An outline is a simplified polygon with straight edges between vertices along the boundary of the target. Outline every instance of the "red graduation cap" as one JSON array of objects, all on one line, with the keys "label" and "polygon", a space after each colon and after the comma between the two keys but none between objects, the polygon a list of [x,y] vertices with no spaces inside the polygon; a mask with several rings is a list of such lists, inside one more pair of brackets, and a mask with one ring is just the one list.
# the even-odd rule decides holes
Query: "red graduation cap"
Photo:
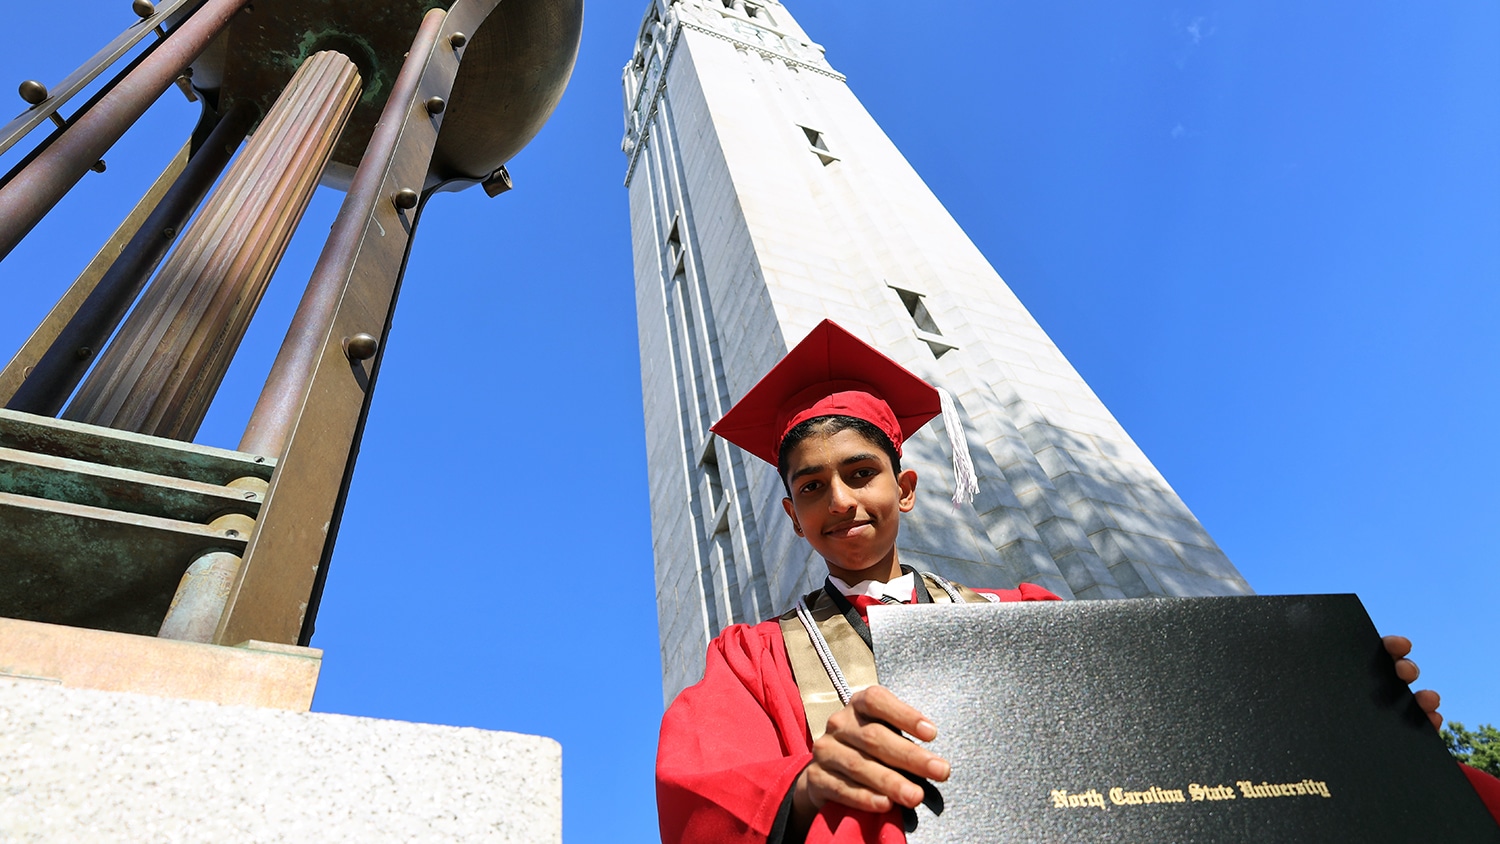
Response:
[{"label": "red graduation cap", "polygon": [[943,410],[940,391],[833,322],[823,320],[710,429],[718,435],[773,465],[777,464],[781,442],[790,429],[809,418],[832,415],[844,415],[866,420],[887,434],[899,454],[904,440]]}]

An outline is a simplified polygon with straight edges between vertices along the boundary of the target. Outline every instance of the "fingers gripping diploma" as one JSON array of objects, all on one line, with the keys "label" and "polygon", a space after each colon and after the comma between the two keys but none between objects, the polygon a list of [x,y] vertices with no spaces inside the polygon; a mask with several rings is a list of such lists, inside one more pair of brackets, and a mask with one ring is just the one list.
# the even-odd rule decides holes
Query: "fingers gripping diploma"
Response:
[{"label": "fingers gripping diploma", "polygon": [[[1387,651],[1395,661],[1396,672],[1398,679],[1409,684],[1416,681],[1420,673],[1418,666],[1412,661],[1406,658],[1413,648],[1409,638],[1398,636],[1385,636],[1382,641]],[[1440,705],[1440,697],[1437,692],[1430,690],[1420,690],[1413,695],[1421,709],[1425,712],[1435,728],[1441,728],[1443,716],[1437,711]]]},{"label": "fingers gripping diploma", "polygon": [[923,800],[923,790],[900,771],[941,782],[947,779],[951,768],[945,760],[898,734],[897,729],[925,742],[936,738],[937,728],[919,712],[879,685],[856,692],[846,707],[830,717],[825,734],[813,744],[813,760],[797,779],[793,791],[793,824],[805,829],[816,812],[830,801],[860,810],[883,814],[895,805],[914,808]]}]

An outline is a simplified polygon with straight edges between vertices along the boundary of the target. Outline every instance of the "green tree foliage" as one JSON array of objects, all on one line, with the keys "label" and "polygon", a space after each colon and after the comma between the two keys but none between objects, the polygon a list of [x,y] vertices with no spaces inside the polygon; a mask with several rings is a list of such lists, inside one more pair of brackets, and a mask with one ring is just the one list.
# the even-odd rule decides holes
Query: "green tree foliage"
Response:
[{"label": "green tree foliage", "polygon": [[1443,727],[1442,736],[1450,752],[1460,761],[1496,776],[1500,776],[1500,729],[1488,724],[1483,724],[1473,731],[1467,730],[1462,723],[1454,721]]}]

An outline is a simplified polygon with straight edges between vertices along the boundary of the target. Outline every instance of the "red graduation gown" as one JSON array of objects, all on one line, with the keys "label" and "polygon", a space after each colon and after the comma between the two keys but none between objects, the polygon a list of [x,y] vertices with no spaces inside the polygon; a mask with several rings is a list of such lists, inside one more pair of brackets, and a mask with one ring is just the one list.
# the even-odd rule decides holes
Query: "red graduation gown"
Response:
[{"label": "red graduation gown", "polygon": [[[657,760],[657,795],[661,836],[664,844],[734,844],[738,842],[764,844],[793,781],[811,761],[811,739],[798,689],[788,659],[779,624],[775,619],[755,625],[732,625],[709,644],[703,680],[681,692],[663,717]],[[808,844],[871,842],[894,844],[905,841],[898,810],[878,816],[829,804],[817,815],[807,838]],[[1051,592],[1030,583],[1015,590],[975,590],[997,595],[1001,601],[1058,600]]]},{"label": "red graduation gown", "polygon": [[1500,779],[1482,771],[1466,765],[1460,765],[1463,771],[1483,801],[1498,824],[1500,824]]}]

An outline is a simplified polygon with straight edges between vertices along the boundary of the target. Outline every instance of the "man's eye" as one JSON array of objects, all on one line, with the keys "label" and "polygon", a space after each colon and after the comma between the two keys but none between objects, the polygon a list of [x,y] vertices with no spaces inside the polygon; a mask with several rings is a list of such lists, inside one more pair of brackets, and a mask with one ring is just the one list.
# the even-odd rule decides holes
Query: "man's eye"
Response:
[{"label": "man's eye", "polygon": [[814,492],[820,487],[820,482],[814,481],[802,486],[799,491],[803,494]]}]

